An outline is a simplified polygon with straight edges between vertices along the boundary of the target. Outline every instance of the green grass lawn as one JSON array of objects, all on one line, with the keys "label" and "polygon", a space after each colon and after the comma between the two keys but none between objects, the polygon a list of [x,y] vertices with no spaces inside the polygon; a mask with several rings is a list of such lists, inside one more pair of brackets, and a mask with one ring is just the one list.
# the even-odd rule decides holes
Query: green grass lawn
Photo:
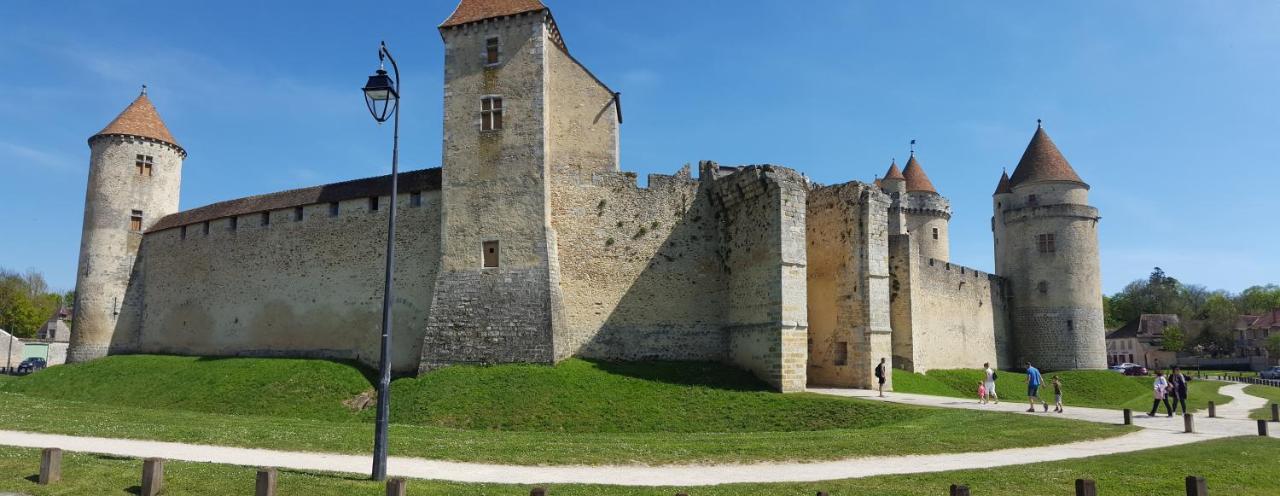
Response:
[{"label": "green grass lawn", "polygon": [[1261,408],[1251,411],[1251,417],[1255,419],[1271,420],[1271,416],[1270,403],[1280,403],[1280,388],[1260,385],[1249,385],[1243,390],[1248,394],[1269,400],[1269,404]]},{"label": "green grass lawn", "polygon": [[[1043,373],[1046,383],[1041,389],[1041,399],[1053,402],[1052,386],[1048,384],[1054,376],[1059,376],[1063,383],[1064,405],[1101,408],[1145,410],[1150,408],[1152,399],[1151,386],[1153,377],[1131,377],[1110,371],[1082,370]],[[894,369],[894,390],[902,392],[972,398],[977,398],[977,383],[983,376],[983,372],[977,369],[933,370],[920,374]],[[1218,389],[1227,384],[1214,381],[1196,380],[1189,382],[1188,407],[1194,410],[1205,408],[1210,400],[1220,405],[1230,401],[1230,397],[1219,394]],[[1001,401],[1027,402],[1025,374],[999,370],[996,388]]]},{"label": "green grass lawn", "polygon": [[[1108,456],[987,469],[816,482],[772,484],[740,484],[688,488],[666,487],[630,487],[587,485],[550,485],[549,494],[556,496],[668,496],[682,490],[693,496],[809,496],[821,490],[840,496],[876,495],[931,496],[946,494],[950,483],[968,484],[975,495],[1034,494],[1040,496],[1072,496],[1074,479],[1087,478],[1097,481],[1099,493],[1109,496],[1138,496],[1183,494],[1183,480],[1188,474],[1206,477],[1212,494],[1239,496],[1272,496],[1280,492],[1280,479],[1275,476],[1274,464],[1243,462],[1280,460],[1280,441],[1250,437],[1217,440],[1182,446]],[[63,459],[63,482],[43,487],[32,482],[39,466],[39,450],[14,448],[0,452],[0,491],[15,491],[36,496],[124,494],[136,490],[141,470],[140,460],[68,452]],[[255,469],[202,463],[168,462],[165,467],[165,495],[205,495],[252,494]],[[384,495],[383,484],[366,481],[359,476],[296,471],[280,471],[278,486],[280,494],[325,495]],[[532,486],[455,483],[412,479],[407,486],[410,495],[526,496]]]},{"label": "green grass lawn", "polygon": [[[866,455],[976,451],[1051,444],[1120,435],[1130,430],[1116,426],[985,412],[925,408],[815,395],[773,393],[746,372],[721,365],[690,363],[619,364],[572,360],[555,367],[524,365],[447,368],[419,378],[393,382],[391,454],[455,460],[529,464],[665,463],[832,459]],[[8,429],[295,450],[359,453],[368,451],[372,434],[372,411],[350,412],[341,402],[369,387],[359,369],[326,361],[249,359],[204,360],[194,358],[137,356],[108,358],[84,364],[57,367],[0,385],[0,422]]]}]

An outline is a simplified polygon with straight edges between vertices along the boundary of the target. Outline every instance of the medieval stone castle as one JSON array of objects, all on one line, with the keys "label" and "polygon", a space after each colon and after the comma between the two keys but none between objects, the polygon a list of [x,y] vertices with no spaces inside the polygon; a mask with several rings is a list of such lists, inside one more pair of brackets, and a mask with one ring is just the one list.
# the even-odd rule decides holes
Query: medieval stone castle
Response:
[{"label": "medieval stone castle", "polygon": [[647,187],[637,187],[636,174],[618,170],[620,97],[573,57],[549,9],[538,0],[464,0],[439,28],[445,47],[443,167],[403,173],[395,199],[386,195],[388,176],[247,197],[179,212],[180,174],[186,151],[168,131],[145,93],[89,141],[91,156],[76,293],[77,319],[68,358],[76,362],[124,352],[227,356],[302,356],[377,361],[386,210],[399,208],[393,368],[403,375],[452,364],[553,363],[574,356],[612,360],[698,360],[728,362],[751,371],[781,391],[799,391],[810,385],[869,387],[873,367],[883,356],[906,370],[979,367],[984,361],[1012,368],[1027,360],[1047,369],[1101,368],[1106,365],[1097,237],[1098,211],[1087,203],[1088,190],[1043,129],[1037,128],[1012,176],[1002,176],[992,200],[996,275],[957,265],[948,260],[950,202],[935,189],[915,155],[871,184],[854,182],[822,187],[789,168],[767,165],[728,167],[706,161],[671,175],[650,175]]}]

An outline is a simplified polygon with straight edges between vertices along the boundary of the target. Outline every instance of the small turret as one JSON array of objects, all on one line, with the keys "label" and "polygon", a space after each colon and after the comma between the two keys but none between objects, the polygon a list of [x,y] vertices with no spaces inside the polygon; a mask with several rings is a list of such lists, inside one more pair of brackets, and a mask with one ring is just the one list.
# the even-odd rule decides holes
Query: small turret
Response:
[{"label": "small turret", "polygon": [[182,164],[187,154],[169,131],[148,97],[145,85],[140,95],[108,125],[88,139],[91,152],[76,289],[76,318],[68,351],[68,361],[81,362],[104,356],[110,351],[128,351],[133,332],[138,324],[137,307],[127,290],[135,275],[134,262],[145,231],[159,219],[178,210]]},{"label": "small turret", "polygon": [[880,179],[880,183],[885,191],[891,195],[895,193],[901,194],[906,192],[906,179],[896,163],[896,160],[892,160],[889,168],[886,172],[884,177]]},{"label": "small turret", "polygon": [[949,261],[949,221],[951,214],[949,201],[938,193],[916,156],[913,150],[902,172],[904,192],[894,204],[904,213],[905,231],[910,234],[919,247],[921,257],[941,261]]}]

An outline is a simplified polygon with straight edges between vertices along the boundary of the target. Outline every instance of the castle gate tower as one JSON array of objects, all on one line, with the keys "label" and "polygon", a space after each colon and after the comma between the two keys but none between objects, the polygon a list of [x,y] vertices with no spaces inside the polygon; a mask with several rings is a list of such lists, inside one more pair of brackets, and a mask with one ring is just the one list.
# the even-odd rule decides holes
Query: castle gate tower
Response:
[{"label": "castle gate tower", "polygon": [[949,221],[951,214],[949,201],[938,192],[924,171],[913,151],[902,172],[902,187],[905,191],[892,206],[890,218],[894,217],[895,211],[901,212],[905,225],[905,231],[919,248],[921,258],[937,260],[943,262],[949,261]]},{"label": "castle gate tower", "polygon": [[548,90],[554,83],[553,60],[568,53],[549,9],[537,0],[463,0],[439,29],[445,45],[445,74],[442,203],[442,257],[423,343],[421,371],[455,363],[554,362],[558,357],[554,342],[557,327],[563,327],[555,233],[551,227],[550,160],[554,145],[547,137],[556,113]]},{"label": "castle gate tower", "polygon": [[76,316],[67,357],[69,362],[82,362],[105,356],[110,351],[127,348],[128,343],[113,343],[118,328],[137,324],[130,311],[127,292],[144,232],[158,219],[178,211],[181,170],[186,153],[170,133],[147,95],[144,87],[142,93],[106,127],[88,139],[91,152],[75,297]]},{"label": "castle gate tower", "polygon": [[1008,280],[1009,305],[1014,347],[1014,358],[1019,367],[1026,360],[1041,368],[1052,370],[1106,368],[1106,360],[1097,229],[1100,212],[1088,204],[1088,185],[1081,180],[1042,127],[1038,127],[1008,183],[1002,179],[993,198],[994,207],[993,229],[997,272]]}]

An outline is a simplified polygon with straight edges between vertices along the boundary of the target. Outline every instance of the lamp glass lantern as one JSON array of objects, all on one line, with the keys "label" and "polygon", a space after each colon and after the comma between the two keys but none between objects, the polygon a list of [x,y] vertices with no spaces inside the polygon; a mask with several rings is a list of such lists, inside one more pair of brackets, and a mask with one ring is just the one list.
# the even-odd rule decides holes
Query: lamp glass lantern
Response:
[{"label": "lamp glass lantern", "polygon": [[396,83],[386,71],[379,68],[374,75],[370,76],[363,90],[369,111],[376,121],[380,123],[384,122],[394,114],[398,106],[399,95],[396,89]]}]

